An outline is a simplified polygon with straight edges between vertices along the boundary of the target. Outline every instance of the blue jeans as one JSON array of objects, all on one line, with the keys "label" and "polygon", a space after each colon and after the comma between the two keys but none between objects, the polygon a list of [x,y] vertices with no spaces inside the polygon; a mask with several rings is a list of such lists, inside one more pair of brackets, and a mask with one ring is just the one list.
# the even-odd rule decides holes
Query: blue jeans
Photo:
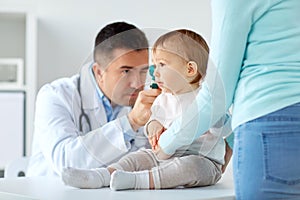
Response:
[{"label": "blue jeans", "polygon": [[233,168],[236,198],[236,200],[242,200],[291,199],[300,199],[300,103],[297,103],[243,124],[236,128],[235,133],[233,156]]}]

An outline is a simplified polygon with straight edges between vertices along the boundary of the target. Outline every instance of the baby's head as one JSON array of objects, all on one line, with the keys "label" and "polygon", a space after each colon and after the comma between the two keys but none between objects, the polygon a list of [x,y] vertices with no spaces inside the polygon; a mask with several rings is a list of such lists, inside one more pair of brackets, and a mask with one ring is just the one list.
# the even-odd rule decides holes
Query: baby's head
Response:
[{"label": "baby's head", "polygon": [[209,48],[205,40],[198,34],[192,31],[183,29],[172,31],[167,33],[158,38],[153,47],[152,52],[153,61],[156,67],[154,73],[156,82],[158,83],[161,88],[168,90],[174,93],[183,93],[188,92],[195,89],[199,87],[199,82],[204,78],[206,74],[207,64],[208,60]]}]

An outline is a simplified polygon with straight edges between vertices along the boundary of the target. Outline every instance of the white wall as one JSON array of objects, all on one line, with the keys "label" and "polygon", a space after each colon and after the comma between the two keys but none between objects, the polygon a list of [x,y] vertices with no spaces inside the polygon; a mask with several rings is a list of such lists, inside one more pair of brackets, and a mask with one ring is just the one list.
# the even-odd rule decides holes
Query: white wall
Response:
[{"label": "white wall", "polygon": [[94,39],[99,30],[108,23],[116,21],[126,21],[134,24],[144,30],[152,43],[157,37],[152,34],[163,33],[157,30],[162,30],[166,31],[178,28],[186,28],[191,29],[201,34],[209,43],[211,25],[209,0],[190,0],[186,1],[176,0],[171,1],[169,0],[106,0],[12,0],[0,0],[0,5],[10,4],[20,8],[24,7],[32,9],[36,13],[38,20],[38,53],[37,57],[38,71],[38,89],[44,84],[60,77],[69,76],[78,72],[82,63],[91,55]]},{"label": "white wall", "polygon": [[108,23],[120,20],[130,22],[141,28],[151,32],[154,29],[163,29],[188,28],[196,31],[202,34],[208,41],[210,36],[210,9],[209,0],[195,0],[183,1],[177,0],[173,1],[165,0],[154,0],[150,1],[142,0],[105,0],[37,0],[38,29],[38,87],[59,77],[68,76],[78,72],[81,65],[91,53],[95,36],[102,27]]}]

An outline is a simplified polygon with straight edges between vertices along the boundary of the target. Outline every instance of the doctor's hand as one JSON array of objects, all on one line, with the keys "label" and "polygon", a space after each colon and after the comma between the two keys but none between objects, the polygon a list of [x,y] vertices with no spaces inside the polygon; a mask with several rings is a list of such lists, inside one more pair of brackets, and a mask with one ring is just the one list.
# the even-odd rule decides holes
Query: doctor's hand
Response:
[{"label": "doctor's hand", "polygon": [[132,110],[131,111],[128,115],[129,122],[134,130],[137,131],[137,129],[145,125],[146,123],[149,119],[151,114],[151,110],[150,109],[155,99],[161,92],[161,90],[159,89],[152,89],[148,90],[144,90],[140,92]]}]

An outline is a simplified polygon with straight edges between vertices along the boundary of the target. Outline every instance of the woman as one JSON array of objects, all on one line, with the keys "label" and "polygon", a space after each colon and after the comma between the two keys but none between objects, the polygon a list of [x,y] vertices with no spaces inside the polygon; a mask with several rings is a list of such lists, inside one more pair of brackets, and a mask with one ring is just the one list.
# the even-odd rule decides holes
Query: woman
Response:
[{"label": "woman", "polygon": [[220,111],[222,107],[224,112],[233,105],[232,125],[235,135],[233,159],[234,157],[234,174],[236,199],[288,199],[293,198],[300,199],[300,90],[300,16],[299,12],[300,0],[270,0],[266,1],[256,0],[249,1],[245,0],[212,0],[212,18],[213,24],[211,48],[211,58],[214,64],[209,66],[206,82],[199,93],[195,102],[197,109],[193,106],[183,114],[181,119],[176,120],[168,130],[160,136],[159,147],[166,157],[172,155],[178,146],[186,145],[202,134],[224,113],[215,111]]}]

